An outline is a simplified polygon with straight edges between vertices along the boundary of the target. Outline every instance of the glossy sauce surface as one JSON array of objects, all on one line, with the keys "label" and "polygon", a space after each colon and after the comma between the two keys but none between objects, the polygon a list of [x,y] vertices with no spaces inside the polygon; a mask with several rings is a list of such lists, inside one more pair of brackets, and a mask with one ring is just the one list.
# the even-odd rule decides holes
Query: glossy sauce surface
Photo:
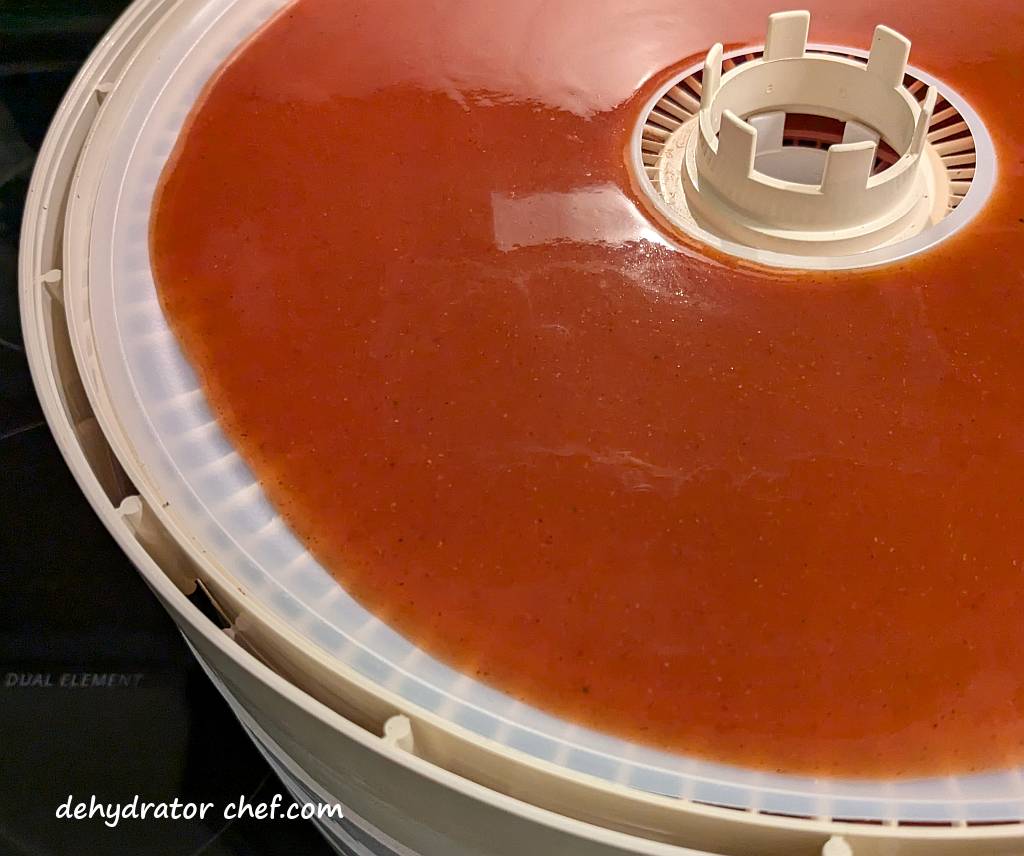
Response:
[{"label": "glossy sauce surface", "polygon": [[[1019,89],[1024,9],[1014,0],[990,0],[950,39],[951,3],[887,5],[885,22],[914,39],[913,62],[952,84],[986,120],[999,152],[999,185],[983,214],[958,236],[909,264],[835,275],[757,270],[666,239],[636,198],[625,158],[633,122],[658,82],[718,41],[757,44],[774,2],[717,3],[460,0],[298,0],[236,56],[207,91],[166,172],[153,217],[152,258],[165,310],[226,429],[294,529],[358,600],[436,656],[526,701],[577,721],[663,748],[745,765],[848,775],[899,775],[962,771],[1024,763],[1024,296],[1019,111],[1005,108]],[[867,46],[878,10],[872,3],[812,4],[812,40]]]}]

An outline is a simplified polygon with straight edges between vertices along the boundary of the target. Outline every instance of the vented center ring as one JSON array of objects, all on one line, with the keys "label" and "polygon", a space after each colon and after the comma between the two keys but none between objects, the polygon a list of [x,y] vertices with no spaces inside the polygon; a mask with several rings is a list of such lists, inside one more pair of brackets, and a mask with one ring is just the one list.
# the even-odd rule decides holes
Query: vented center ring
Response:
[{"label": "vented center ring", "polygon": [[[815,222],[806,212],[786,205],[785,189],[802,205],[825,204],[829,187],[845,192],[863,187],[879,196],[888,192],[884,182],[906,169],[915,144],[909,131],[899,140],[855,121],[855,116],[815,109],[813,103],[798,110],[752,112],[738,117],[714,104],[704,84],[710,67],[714,89],[738,77],[736,70],[751,62],[764,69],[772,65],[764,47],[740,49],[717,57],[713,48],[705,62],[688,68],[660,88],[641,113],[632,138],[632,161],[639,183],[652,205],[674,229],[729,254],[770,266],[811,269],[847,269],[882,265],[925,251],[959,230],[983,207],[995,183],[995,150],[983,122],[959,94],[925,72],[884,56],[885,48],[899,50],[901,36],[879,27],[873,53],[841,46],[803,46],[790,32],[793,13],[786,13],[769,22],[769,48],[775,23],[775,54],[792,49],[781,61],[834,59],[867,75],[889,60],[888,72],[919,125],[920,173],[913,199],[890,201],[892,225],[865,239],[857,224],[843,232],[851,207],[848,196],[833,205],[838,221],[818,231],[799,231],[802,222]],[[765,211],[780,218],[779,228],[757,219]],[[739,167],[726,163],[726,149],[738,149]],[[865,175],[849,177],[849,161]],[[879,33],[894,38],[879,47]],[[758,193],[776,194],[761,203]],[[736,174],[721,179],[723,170]]]}]

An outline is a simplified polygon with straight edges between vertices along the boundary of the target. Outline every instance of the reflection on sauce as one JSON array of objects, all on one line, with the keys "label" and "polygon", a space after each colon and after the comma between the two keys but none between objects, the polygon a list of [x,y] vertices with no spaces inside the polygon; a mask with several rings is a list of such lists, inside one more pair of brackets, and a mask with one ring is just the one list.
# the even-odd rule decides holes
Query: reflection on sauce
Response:
[{"label": "reflection on sauce", "polygon": [[[757,271],[665,240],[635,200],[624,156],[634,117],[669,65],[681,66],[719,38],[755,43],[775,2],[718,3],[461,0],[300,0],[239,54],[209,90],[167,173],[154,220],[152,251],[164,306],[227,429],[295,529],[360,602],[439,657],[538,706],[648,744],[736,763],[799,771],[894,775],[960,771],[1024,762],[1024,282],[1021,275],[1021,112],[1009,109],[1024,29],[1024,8],[1015,0],[989,0],[951,40],[945,3],[886,5],[884,22],[913,36],[915,63],[952,83],[986,119],[1000,152],[1000,185],[982,216],[960,235],[909,265],[835,275]],[[812,4],[817,40],[868,45],[877,3]]]},{"label": "reflection on sauce", "polygon": [[567,192],[549,192],[524,195],[494,193],[491,200],[494,245],[500,250],[510,250],[519,247],[549,244],[559,241],[571,241],[581,243],[600,243],[616,245],[643,240],[664,243],[664,240],[615,184],[594,187],[586,186]]}]

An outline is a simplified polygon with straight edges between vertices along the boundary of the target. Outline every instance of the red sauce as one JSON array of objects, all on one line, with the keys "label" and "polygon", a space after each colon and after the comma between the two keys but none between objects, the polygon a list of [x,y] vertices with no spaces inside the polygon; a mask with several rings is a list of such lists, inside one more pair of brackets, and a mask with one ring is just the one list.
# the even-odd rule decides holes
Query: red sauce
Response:
[{"label": "red sauce", "polygon": [[[982,215],[957,237],[909,264],[836,275],[758,271],[694,248],[670,249],[635,198],[625,158],[637,112],[670,66],[690,62],[718,38],[757,43],[776,0],[725,3],[457,0],[299,1],[239,53],[210,87],[181,140],[156,205],[151,248],[164,306],[227,430],[295,530],[360,602],[438,657],[529,702],[592,726],[665,748],[745,765],[856,776],[943,773],[1024,763],[1024,315],[1021,111],[1012,108],[1021,84],[1024,8],[1017,0],[989,0],[951,33],[960,3],[886,4],[883,21],[914,38],[913,62],[953,84],[985,118],[999,150],[999,186]],[[867,46],[879,11],[876,3],[812,3],[814,40]]]}]

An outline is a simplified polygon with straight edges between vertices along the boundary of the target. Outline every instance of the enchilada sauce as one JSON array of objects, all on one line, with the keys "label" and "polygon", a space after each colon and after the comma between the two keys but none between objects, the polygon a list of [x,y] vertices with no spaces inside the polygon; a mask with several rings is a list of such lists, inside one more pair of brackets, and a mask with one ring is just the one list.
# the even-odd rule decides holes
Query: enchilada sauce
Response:
[{"label": "enchilada sauce", "polygon": [[[725,3],[700,16],[676,0],[591,5],[584,0],[346,2],[298,0],[238,53],[206,90],[165,173],[152,224],[152,258],[164,307],[224,426],[294,529],[355,598],[432,654],[530,703],[594,727],[675,751],[763,768],[850,775],[899,775],[962,771],[1024,762],[1024,282],[1022,278],[1021,112],[1011,110],[1024,17],[1017,0],[993,0],[951,41],[946,16],[908,4],[887,7],[885,22],[914,39],[913,62],[948,80],[984,116],[999,150],[999,185],[984,212],[961,234],[909,263],[838,275],[759,270],[667,238],[638,201],[626,163],[630,131],[653,87],[720,38],[757,43],[774,2]],[[812,4],[815,40],[866,45],[877,17],[870,3]]]}]

